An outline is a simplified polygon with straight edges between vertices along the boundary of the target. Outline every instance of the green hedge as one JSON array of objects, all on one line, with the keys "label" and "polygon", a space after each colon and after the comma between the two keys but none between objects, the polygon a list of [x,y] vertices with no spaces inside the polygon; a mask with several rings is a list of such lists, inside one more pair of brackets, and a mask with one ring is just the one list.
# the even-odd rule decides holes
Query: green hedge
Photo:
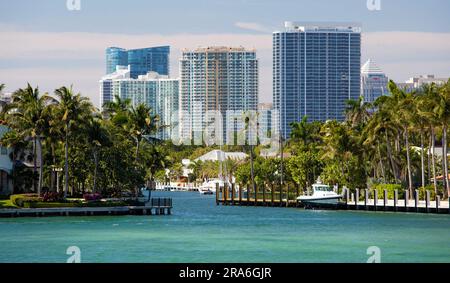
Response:
[{"label": "green hedge", "polygon": [[24,207],[24,204],[27,203],[38,202],[42,201],[42,198],[38,197],[38,195],[36,194],[18,194],[16,195],[11,195],[10,198],[12,204],[17,206],[20,207]]},{"label": "green hedge", "polygon": [[24,202],[24,208],[65,208],[76,207],[80,207],[82,206],[78,203],[72,202],[62,203],[42,202]]}]

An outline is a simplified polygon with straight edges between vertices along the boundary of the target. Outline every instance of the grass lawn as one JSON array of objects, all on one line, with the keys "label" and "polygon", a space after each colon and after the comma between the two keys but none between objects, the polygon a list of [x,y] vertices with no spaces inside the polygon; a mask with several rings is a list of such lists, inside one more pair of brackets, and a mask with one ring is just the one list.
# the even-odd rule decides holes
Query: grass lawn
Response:
[{"label": "grass lawn", "polygon": [[0,200],[0,209],[3,208],[17,208],[16,206],[12,204],[11,200],[7,199],[8,200]]}]

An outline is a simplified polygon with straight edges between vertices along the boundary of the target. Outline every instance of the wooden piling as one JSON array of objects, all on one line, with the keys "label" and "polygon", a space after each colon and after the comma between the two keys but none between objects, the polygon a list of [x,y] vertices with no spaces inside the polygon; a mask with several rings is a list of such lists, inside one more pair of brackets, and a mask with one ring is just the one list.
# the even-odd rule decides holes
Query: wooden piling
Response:
[{"label": "wooden piling", "polygon": [[228,193],[228,187],[227,183],[224,183],[223,194],[224,205],[225,205],[229,204],[227,203]]},{"label": "wooden piling", "polygon": [[232,205],[235,205],[235,183],[232,183],[231,190],[231,197]]},{"label": "wooden piling", "polygon": [[271,205],[274,206],[274,186],[275,185],[271,184]]},{"label": "wooden piling", "polygon": [[254,184],[254,196],[255,194],[254,205],[257,206],[258,204],[258,188],[256,184]]},{"label": "wooden piling", "polygon": [[219,183],[216,183],[216,205],[219,205],[220,201],[219,200],[220,188]]},{"label": "wooden piling", "polygon": [[355,204],[356,210],[358,210],[359,194],[359,190],[360,189],[356,188],[355,193]]},{"label": "wooden piling", "polygon": [[429,190],[426,190],[425,200],[426,206],[426,212],[429,213],[430,199],[430,194]]},{"label": "wooden piling", "polygon": [[378,197],[378,192],[375,188],[374,193],[374,210],[377,211]]},{"label": "wooden piling", "polygon": [[247,184],[247,192],[246,203],[247,207],[250,203],[250,198],[251,188],[250,184]]},{"label": "wooden piling", "polygon": [[438,195],[436,195],[436,213],[439,213],[440,201],[440,196]]},{"label": "wooden piling", "polygon": [[388,193],[387,189],[384,189],[383,193],[384,195],[383,194],[384,204],[384,211],[388,210],[387,209],[388,203]]},{"label": "wooden piling", "polygon": [[415,201],[415,211],[418,212],[419,202],[419,192],[416,188],[414,197]]},{"label": "wooden piling", "polygon": [[394,191],[394,210],[397,211],[398,197],[398,191],[396,188]]},{"label": "wooden piling", "polygon": [[263,205],[266,206],[266,187],[264,183],[263,188]]},{"label": "wooden piling", "polygon": [[405,190],[405,198],[404,196],[405,202],[405,212],[409,211],[408,210],[409,198],[409,191],[407,190]]},{"label": "wooden piling", "polygon": [[365,210],[368,210],[368,204],[369,190],[367,189],[365,189],[365,200],[364,204],[365,206]]},{"label": "wooden piling", "polygon": [[240,184],[239,187],[239,197],[238,195],[239,201],[240,206],[242,203],[242,184]]},{"label": "wooden piling", "polygon": [[279,202],[280,200],[279,206],[282,206],[283,198],[282,197],[283,191],[283,187],[280,183],[280,189]]},{"label": "wooden piling", "polygon": [[286,207],[290,206],[289,205],[289,185],[288,183],[287,188],[286,203]]}]

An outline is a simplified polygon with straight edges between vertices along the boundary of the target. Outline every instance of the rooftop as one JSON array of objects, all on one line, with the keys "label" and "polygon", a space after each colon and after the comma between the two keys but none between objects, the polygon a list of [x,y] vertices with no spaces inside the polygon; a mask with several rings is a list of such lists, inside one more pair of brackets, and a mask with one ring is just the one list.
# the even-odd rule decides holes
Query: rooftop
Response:
[{"label": "rooftop", "polygon": [[384,74],[384,73],[372,59],[370,59],[362,66],[361,71],[361,73],[366,74]]},{"label": "rooftop", "polygon": [[183,52],[197,52],[201,53],[206,52],[254,52],[257,50],[253,49],[247,49],[241,46],[239,47],[216,46],[215,46],[211,46],[207,47],[199,47],[193,50],[185,49],[184,48]]},{"label": "rooftop", "polygon": [[297,22],[285,21],[285,29],[288,31],[312,32],[329,32],[360,33],[362,29],[362,24],[354,22]]}]

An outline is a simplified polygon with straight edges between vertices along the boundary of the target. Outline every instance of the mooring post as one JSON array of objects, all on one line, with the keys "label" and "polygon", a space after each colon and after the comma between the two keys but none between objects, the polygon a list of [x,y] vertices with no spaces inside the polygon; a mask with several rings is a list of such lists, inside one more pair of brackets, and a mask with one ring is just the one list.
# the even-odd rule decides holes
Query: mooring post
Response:
[{"label": "mooring post", "polygon": [[376,188],[374,191],[374,207],[375,211],[377,211],[378,197],[378,192]]},{"label": "mooring post", "polygon": [[235,203],[235,183],[232,183],[231,189],[231,193],[232,205],[236,204]]},{"label": "mooring post", "polygon": [[241,206],[242,202],[242,184],[239,184],[239,203]]},{"label": "mooring post", "polygon": [[368,189],[365,189],[365,204],[364,202],[365,206],[365,209],[368,210],[368,205],[369,191]]},{"label": "mooring post", "polygon": [[350,196],[349,197],[350,192],[348,188],[347,189],[346,187],[345,192],[346,205],[348,205],[349,200]]},{"label": "mooring post", "polygon": [[416,188],[415,193],[415,197],[414,195],[415,201],[415,211],[418,212],[419,202],[419,192]]},{"label": "mooring post", "polygon": [[263,205],[266,206],[266,186],[264,183],[262,187],[263,187]]},{"label": "mooring post", "polygon": [[398,195],[398,191],[396,188],[394,191],[394,210],[397,211]]},{"label": "mooring post", "polygon": [[224,198],[223,203],[225,205],[227,205],[228,193],[228,188],[227,183],[224,183],[223,192],[223,200]]},{"label": "mooring post", "polygon": [[251,190],[250,192],[251,188],[250,190],[250,184],[247,184],[247,190],[246,205],[248,206],[250,202],[250,196]]},{"label": "mooring post", "polygon": [[388,193],[387,189],[384,189],[383,193],[384,205],[384,211],[388,210],[387,209],[388,203]]},{"label": "mooring post", "polygon": [[359,194],[359,190],[360,189],[356,188],[355,193],[355,206],[356,210],[358,210]]},{"label": "mooring post", "polygon": [[428,190],[426,190],[425,200],[426,206],[426,212],[429,213],[430,199],[430,191]]},{"label": "mooring post", "polygon": [[405,204],[405,209],[406,213],[408,211],[409,199],[409,191],[407,190],[405,190],[405,196],[404,194]]},{"label": "mooring post", "polygon": [[282,205],[283,196],[282,198],[283,191],[283,187],[281,183],[280,185],[280,189],[279,202],[280,200],[279,206],[283,206]]},{"label": "mooring post", "polygon": [[288,183],[287,188],[286,203],[286,207],[289,207],[289,185]]},{"label": "mooring post", "polygon": [[440,201],[440,196],[438,195],[436,195],[436,213],[439,213]]},{"label": "mooring post", "polygon": [[219,183],[216,183],[216,205],[219,205],[219,200],[220,188]]},{"label": "mooring post", "polygon": [[254,201],[255,201],[254,205],[257,206],[258,204],[258,187],[255,183],[254,185],[254,191],[255,197]]},{"label": "mooring post", "polygon": [[272,182],[271,187],[271,205],[273,208],[274,204],[274,186]]}]

